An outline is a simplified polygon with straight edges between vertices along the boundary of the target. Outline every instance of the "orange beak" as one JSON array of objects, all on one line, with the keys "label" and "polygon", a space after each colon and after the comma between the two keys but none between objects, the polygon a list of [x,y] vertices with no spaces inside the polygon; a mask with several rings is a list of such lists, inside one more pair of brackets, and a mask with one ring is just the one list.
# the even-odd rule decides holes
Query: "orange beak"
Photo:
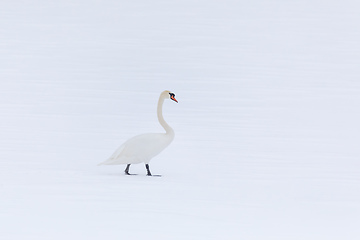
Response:
[{"label": "orange beak", "polygon": [[173,95],[172,97],[171,95],[171,99],[176,102],[178,103],[178,102]]}]

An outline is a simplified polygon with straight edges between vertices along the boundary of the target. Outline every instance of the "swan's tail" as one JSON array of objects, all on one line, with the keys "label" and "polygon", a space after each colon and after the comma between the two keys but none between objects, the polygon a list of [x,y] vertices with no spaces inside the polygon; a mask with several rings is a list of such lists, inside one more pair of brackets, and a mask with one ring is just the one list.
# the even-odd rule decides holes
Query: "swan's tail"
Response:
[{"label": "swan's tail", "polygon": [[105,165],[105,162],[106,161],[102,162],[96,165],[98,166]]},{"label": "swan's tail", "polygon": [[120,156],[124,148],[124,145],[120,146],[113,154],[114,155],[112,155],[106,160],[98,164],[98,166],[101,165],[112,165],[125,164],[126,161],[124,162],[120,160],[121,158]]},{"label": "swan's tail", "polygon": [[115,159],[114,158],[110,158],[98,164],[97,166],[104,165],[113,165],[118,164],[114,161]]}]

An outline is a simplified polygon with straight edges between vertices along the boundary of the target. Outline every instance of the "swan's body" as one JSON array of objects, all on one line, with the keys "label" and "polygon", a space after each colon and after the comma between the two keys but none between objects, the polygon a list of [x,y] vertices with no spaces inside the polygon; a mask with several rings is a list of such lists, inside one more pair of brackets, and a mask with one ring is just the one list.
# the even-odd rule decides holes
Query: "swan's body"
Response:
[{"label": "swan's body", "polygon": [[128,164],[145,163],[149,163],[152,158],[157,155],[170,144],[173,139],[174,135],[170,136],[165,133],[149,133],[136,136],[128,140],[119,147],[113,154],[109,159],[101,164],[108,165]]},{"label": "swan's body", "polygon": [[163,103],[165,99],[169,99],[173,100],[177,102],[175,95],[169,91],[163,91],[160,95],[158,103],[157,112],[159,122],[163,127],[167,133],[150,133],[139,135],[129,139],[118,148],[109,159],[98,165],[112,165],[127,164],[125,172],[126,174],[130,175],[129,168],[131,164],[144,163],[146,164],[147,174],[151,175],[149,168],[149,163],[152,158],[157,155],[167,147],[172,141],[175,135],[173,130],[165,121],[162,114],[162,109]]}]

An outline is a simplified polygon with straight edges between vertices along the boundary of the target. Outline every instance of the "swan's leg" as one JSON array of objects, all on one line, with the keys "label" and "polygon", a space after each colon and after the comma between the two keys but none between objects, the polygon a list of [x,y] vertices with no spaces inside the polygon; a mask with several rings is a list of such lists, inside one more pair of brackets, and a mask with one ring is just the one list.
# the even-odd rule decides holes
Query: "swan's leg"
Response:
[{"label": "swan's leg", "polygon": [[138,175],[136,174],[131,174],[129,173],[129,169],[131,164],[127,164],[127,166],[125,170],[125,174],[128,175]]},{"label": "swan's leg", "polygon": [[150,171],[149,164],[145,164],[147,171],[147,176],[161,177],[161,175],[152,175]]},{"label": "swan's leg", "polygon": [[149,165],[147,164],[145,164],[147,172],[147,176],[152,176],[151,171],[150,173]]},{"label": "swan's leg", "polygon": [[129,169],[131,164],[127,164],[127,166],[125,170],[125,174],[128,175],[132,175],[129,173]]}]

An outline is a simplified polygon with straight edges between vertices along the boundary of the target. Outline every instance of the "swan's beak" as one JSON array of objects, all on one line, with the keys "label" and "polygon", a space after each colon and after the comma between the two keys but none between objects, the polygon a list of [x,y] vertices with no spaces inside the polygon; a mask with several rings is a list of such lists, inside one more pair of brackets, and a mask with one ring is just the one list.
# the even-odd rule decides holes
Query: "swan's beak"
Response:
[{"label": "swan's beak", "polygon": [[173,101],[174,101],[178,103],[178,102],[173,95],[170,97]]}]

